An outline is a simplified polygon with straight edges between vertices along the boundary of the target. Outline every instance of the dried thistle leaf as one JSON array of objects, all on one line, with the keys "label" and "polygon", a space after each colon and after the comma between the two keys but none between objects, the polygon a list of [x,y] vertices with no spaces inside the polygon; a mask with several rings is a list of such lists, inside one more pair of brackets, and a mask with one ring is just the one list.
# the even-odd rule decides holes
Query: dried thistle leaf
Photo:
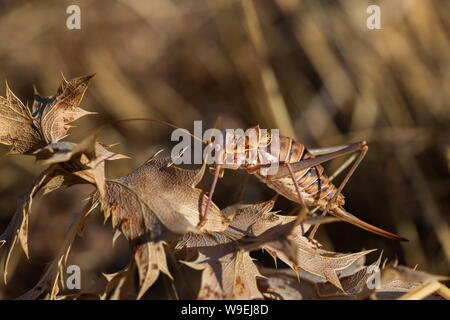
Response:
[{"label": "dried thistle leaf", "polygon": [[113,274],[103,274],[107,282],[105,288],[100,296],[101,299],[103,300],[107,298],[110,292],[112,293],[109,299],[112,300],[119,300],[126,299],[129,293],[134,286],[134,278],[135,264],[133,264],[120,271]]},{"label": "dried thistle leaf", "polygon": [[[196,261],[183,262],[194,269],[203,270],[200,290],[198,295],[198,299],[252,299],[263,298],[256,285],[256,277],[260,275],[258,270],[248,252],[239,249],[239,240],[249,236],[254,236],[254,232],[263,232],[262,225],[258,224],[259,220],[273,208],[274,200],[250,205],[237,205],[228,207],[222,211],[228,217],[234,217],[227,230],[220,232],[214,232],[210,234],[186,234],[177,244],[175,248],[179,249],[186,247],[190,253],[199,251]],[[286,217],[287,220],[292,221],[293,217]]]},{"label": "dried thistle leaf", "polygon": [[68,124],[88,114],[94,114],[78,107],[86,91],[91,80],[94,75],[89,75],[91,76],[80,77],[67,81],[63,78],[63,82],[59,89],[56,96],[41,100],[52,102],[49,104],[37,103],[33,104],[34,109],[39,113],[39,122],[43,137],[47,143],[53,143],[65,138],[70,127]]},{"label": "dried thistle leaf", "polygon": [[[107,219],[111,213],[113,217],[113,227],[120,225],[127,239],[131,240],[142,235],[148,230],[152,241],[167,240],[162,235],[167,233],[166,229],[172,234],[182,235],[188,232],[212,232],[225,230],[230,222],[213,202],[208,213],[208,221],[201,229],[197,229],[207,198],[201,190],[192,186],[201,179],[203,169],[199,170],[186,170],[176,169],[172,166],[168,167],[169,159],[153,159],[122,178],[107,181],[105,200],[101,204]],[[164,228],[157,226],[161,224]]]},{"label": "dried thistle leaf", "polygon": [[375,250],[367,250],[356,253],[349,254],[345,254],[319,249],[306,238],[300,234],[295,234],[295,228],[291,239],[297,248],[297,259],[294,260],[285,253],[283,248],[275,247],[269,244],[264,247],[273,257],[279,258],[288,265],[295,271],[300,268],[308,272],[325,279],[344,292],[344,289],[338,278],[337,271],[341,270],[349,266],[361,257]]},{"label": "dried thistle leaf", "polygon": [[173,280],[173,279],[168,269],[165,251],[164,252],[163,242],[154,243],[149,241],[142,242],[144,243],[135,244],[133,248],[135,260],[138,268],[140,283],[140,288],[137,299],[140,299],[151,286],[152,286],[159,276],[160,272],[162,272],[168,276]]},{"label": "dried thistle leaf", "polygon": [[[275,258],[279,258],[287,264],[296,272],[299,268],[325,279],[343,291],[344,291],[336,272],[347,267],[363,256],[375,250],[368,250],[352,254],[343,254],[319,249],[306,238],[303,235],[309,228],[312,224],[322,222],[318,220],[311,219],[292,228],[290,225],[296,217],[282,216],[270,211],[274,204],[273,200],[264,206],[259,205],[251,207],[256,210],[248,210],[248,214],[252,216],[251,220],[256,222],[252,224],[250,229],[254,236],[261,238],[265,232],[267,237],[261,243],[266,243],[261,246]],[[232,225],[241,220],[237,214]],[[248,216],[245,220],[250,220]]]},{"label": "dried thistle leaf", "polygon": [[317,298],[316,288],[315,284],[303,279],[300,282],[298,276],[292,269],[281,269],[259,268],[260,271],[264,277],[258,278],[258,286],[266,299],[279,300],[316,300]]},{"label": "dried thistle leaf", "polygon": [[381,280],[380,286],[376,291],[375,298],[380,299],[395,299],[430,282],[439,281],[448,281],[450,278],[448,277],[432,274],[422,271],[417,270],[404,266],[398,265],[395,263],[390,263],[381,269]]},{"label": "dried thistle leaf", "polygon": [[295,271],[300,268],[327,280],[339,289],[343,289],[338,277],[339,270],[345,269],[360,258],[373,250],[369,250],[352,254],[346,254],[331,252],[319,249],[303,235],[310,225],[324,222],[320,219],[308,219],[303,223],[296,226],[294,224],[296,217],[278,215],[271,211],[276,200],[271,200],[251,205],[244,205],[232,206],[223,210],[224,214],[228,216],[234,214],[234,218],[225,232],[218,232],[208,235],[186,235],[179,242],[175,248],[179,249],[185,247],[192,249],[195,248],[204,254],[204,250],[214,250],[216,255],[220,253],[223,256],[243,248],[247,250],[262,248],[269,252],[275,258],[279,258],[286,263]]},{"label": "dried thistle leaf", "polygon": [[68,186],[79,183],[91,183],[95,185],[103,198],[105,191],[105,161],[110,160],[115,160],[128,158],[127,156],[109,151],[107,146],[97,142],[97,134],[85,139],[77,144],[65,141],[50,144],[42,148],[37,150],[33,153],[36,157],[38,161],[40,161],[44,164],[58,164],[55,169],[61,174],[55,176],[46,188],[46,193],[63,186]]},{"label": "dried thistle leaf", "polygon": [[6,245],[6,249],[4,267],[4,280],[6,280],[9,258],[18,238],[26,255],[29,259],[28,250],[28,215],[31,210],[32,199],[37,194],[39,190],[43,188],[45,193],[47,193],[63,186],[69,186],[78,183],[82,183],[89,182],[95,184],[100,193],[104,195],[104,186],[105,182],[104,173],[104,161],[122,158],[125,156],[112,153],[94,139],[89,138],[79,144],[75,144],[70,142],[60,142],[52,144],[40,149],[36,152],[37,158],[41,160],[45,159],[50,165],[38,178],[28,192],[23,196],[22,203],[17,209],[7,228],[0,237],[0,246]]},{"label": "dried thistle leaf", "polygon": [[259,299],[264,298],[256,286],[256,278],[261,275],[248,252],[242,251],[238,251],[230,253],[224,256],[215,253],[218,249],[211,248],[210,250],[201,250],[197,259],[191,262],[183,262],[192,268],[199,270],[203,270],[200,290],[198,294],[198,299],[235,299],[240,300]]},{"label": "dried thistle leaf", "polygon": [[84,110],[78,107],[84,95],[92,76],[81,77],[68,81],[64,79],[57,95],[49,97],[41,97],[36,91],[32,107],[33,113],[31,114],[29,108],[22,103],[12,92],[6,84],[6,97],[0,97],[0,143],[12,146],[11,147],[10,153],[17,154],[30,154],[34,151],[49,144],[57,142],[66,136],[69,129],[69,123],[78,119],[81,117],[93,113]]},{"label": "dried thistle leaf", "polygon": [[259,268],[264,277],[258,279],[258,286],[267,298],[279,300],[308,300],[331,299],[364,299],[368,298],[373,289],[369,289],[367,283],[372,275],[369,271],[371,267],[364,267],[355,273],[339,278],[344,290],[343,292],[327,281],[321,281],[312,275],[301,271],[300,278],[292,269],[277,269]]},{"label": "dried thistle leaf", "polygon": [[212,204],[206,225],[201,230],[197,228],[200,219],[202,206],[198,203],[206,204],[207,197],[194,187],[201,179],[205,169],[195,170],[185,170],[168,165],[169,159],[160,160],[153,158],[131,173],[121,178],[107,181],[105,187],[105,195],[103,199],[96,197],[101,202],[106,221],[111,215],[113,228],[121,231],[130,242],[133,249],[136,263],[138,268],[140,281],[140,290],[138,297],[139,299],[156,280],[161,272],[171,277],[167,264],[162,241],[177,237],[188,232],[220,231],[226,229],[228,221],[216,205]]},{"label": "dried thistle leaf", "polygon": [[10,154],[27,154],[41,147],[45,144],[40,133],[34,125],[32,116],[29,109],[17,98],[6,84],[6,97],[0,97],[0,143],[12,146],[11,147]]}]

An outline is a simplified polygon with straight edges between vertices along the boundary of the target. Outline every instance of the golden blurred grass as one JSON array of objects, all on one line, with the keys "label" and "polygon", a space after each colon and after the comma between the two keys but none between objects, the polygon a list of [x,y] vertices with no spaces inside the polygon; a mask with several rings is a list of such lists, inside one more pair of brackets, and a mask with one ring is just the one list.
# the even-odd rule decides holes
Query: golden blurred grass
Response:
[{"label": "golden blurred grass", "polygon": [[[404,245],[385,240],[343,224],[322,227],[318,237],[330,249],[345,251],[376,247],[382,249],[390,259],[398,255],[401,263],[437,273],[450,274],[449,190],[450,180],[446,159],[450,145],[450,3],[445,1],[413,0],[378,1],[382,15],[382,30],[366,29],[366,9],[370,1],[348,0],[334,1],[302,0],[185,0],[166,0],[80,1],[82,30],[69,30],[65,27],[66,9],[73,1],[38,1],[0,1],[0,79],[6,79],[15,93],[24,100],[32,100],[32,84],[36,84],[41,93],[51,96],[57,88],[61,70],[68,78],[97,72],[82,104],[85,109],[100,113],[78,121],[69,139],[76,142],[99,125],[113,119],[144,117],[158,118],[192,130],[193,120],[204,120],[204,127],[212,126],[217,117],[222,116],[222,128],[243,128],[257,124],[267,128],[279,128],[282,134],[290,136],[311,147],[337,145],[364,139],[369,142],[369,153],[344,191],[348,210],[372,223],[397,232],[412,240]],[[170,148],[170,130],[159,125],[137,122],[106,128],[101,137],[106,143],[121,142],[118,150],[134,158],[108,167],[109,176],[118,176],[130,171],[161,147]],[[26,157],[1,157],[0,162],[0,231],[4,230],[17,202],[15,198],[41,169]],[[36,204],[39,220],[69,218],[76,210],[77,192],[86,193],[83,188],[60,192]],[[86,254],[93,246],[102,251],[110,246],[109,228],[98,228],[97,233],[102,240],[91,237],[89,243],[80,245],[77,258],[82,259],[94,272],[111,271],[124,260],[113,261],[104,257],[107,267]],[[41,266],[51,258],[49,243],[58,241],[58,233],[49,233],[49,224],[30,225],[32,260]],[[19,254],[13,288],[0,285],[0,297],[16,296],[36,281],[41,270],[33,270]],[[221,207],[237,200],[245,173],[227,173],[218,186],[215,200]],[[254,179],[250,179],[243,196],[248,201],[267,199],[273,194]],[[294,205],[281,199],[277,205],[287,213]],[[54,203],[62,204],[64,210],[52,209]],[[337,160],[329,165],[330,171],[338,165]],[[68,228],[60,220],[62,233]],[[7,148],[2,146],[0,152],[6,153]]]}]

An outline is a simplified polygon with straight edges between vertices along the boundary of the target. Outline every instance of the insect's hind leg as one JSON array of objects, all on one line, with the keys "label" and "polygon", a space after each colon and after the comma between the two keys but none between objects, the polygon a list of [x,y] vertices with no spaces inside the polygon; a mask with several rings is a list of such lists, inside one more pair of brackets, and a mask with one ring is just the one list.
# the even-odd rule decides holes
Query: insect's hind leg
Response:
[{"label": "insect's hind leg", "polygon": [[[331,182],[339,175],[351,164],[354,162],[357,156],[357,154],[354,154],[349,158],[335,170],[332,174],[328,176],[329,182]],[[314,156],[315,154],[310,151]]]},{"label": "insect's hind leg", "polygon": [[[272,178],[277,178],[289,176],[293,179],[297,192],[301,196],[299,197],[300,203],[304,202],[299,191],[298,184],[295,183],[294,172],[311,168],[333,159],[357,152],[360,152],[352,167],[342,182],[332,200],[328,204],[332,204],[335,200],[365,155],[368,149],[366,141],[361,141],[355,143],[332,147],[317,149],[313,149],[309,150],[315,157],[293,163],[281,162],[279,167],[276,173],[269,176]],[[333,174],[333,179],[351,163],[351,161],[347,161],[344,167],[339,168],[338,171]],[[316,225],[308,238],[312,239],[319,225]],[[260,165],[254,166],[254,169],[264,168],[270,166],[269,164]],[[325,215],[328,210],[327,207],[322,215]],[[298,219],[296,224],[301,222],[301,219]]]},{"label": "insect's hind leg", "polygon": [[[337,168],[332,174],[333,175],[328,176],[329,182],[331,182],[339,175],[356,159],[357,155],[358,154],[353,154],[353,155]],[[321,206],[316,206],[309,212],[312,214],[314,214],[320,207]]]},{"label": "insect's hind leg", "polygon": [[[313,167],[336,158],[363,150],[367,145],[365,141],[345,145],[320,149],[313,149],[315,157],[293,163],[290,163],[291,170],[295,172]],[[281,162],[276,173],[269,176],[272,178],[276,178],[285,177],[290,175],[289,168],[288,169],[285,162]],[[269,167],[272,164],[265,164],[253,166],[253,169],[257,169]]]},{"label": "insect's hind leg", "polygon": [[[339,194],[340,194],[350,178],[365,156],[368,150],[367,144],[363,141],[361,145],[359,150],[354,150],[354,152],[359,152],[359,153],[355,160],[353,156],[341,166],[341,167],[337,169],[335,173],[333,173],[332,178],[333,179],[347,167],[353,161],[348,161],[350,160],[354,160],[353,164],[341,183],[338,188],[332,199],[328,203],[325,209],[322,213],[322,216],[326,215],[330,207],[336,200]],[[308,237],[312,241],[320,225],[321,224],[316,224]]]},{"label": "insect's hind leg", "polygon": [[[331,182],[339,175],[356,159],[357,155],[358,154],[354,154],[337,168],[332,174],[333,175],[328,176],[329,182]],[[308,150],[311,154],[316,155],[322,154],[323,150],[328,150],[331,148],[321,148],[319,149],[310,149]],[[312,214],[316,212],[320,207],[321,206],[316,206],[309,212]]]}]

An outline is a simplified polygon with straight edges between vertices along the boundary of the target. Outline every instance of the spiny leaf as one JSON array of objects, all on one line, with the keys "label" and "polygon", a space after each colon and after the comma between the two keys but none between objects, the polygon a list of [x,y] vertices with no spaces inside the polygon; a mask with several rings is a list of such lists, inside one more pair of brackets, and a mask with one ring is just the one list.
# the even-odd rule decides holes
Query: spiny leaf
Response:
[{"label": "spiny leaf", "polygon": [[297,259],[294,260],[284,252],[284,248],[274,247],[269,244],[264,247],[273,257],[279,258],[288,265],[295,271],[299,268],[316,275],[327,280],[338,288],[344,291],[337,274],[337,271],[344,269],[361,257],[375,250],[368,250],[350,254],[345,254],[319,249],[306,238],[299,233],[295,234],[296,230],[294,229],[290,240],[297,246]]},{"label": "spiny leaf", "polygon": [[363,299],[367,299],[375,289],[375,284],[377,276],[377,272],[379,272],[379,267],[381,260],[381,254],[375,262],[368,266],[361,266],[357,261],[364,261],[364,255],[348,267],[342,270],[339,274],[339,280],[343,289],[342,291],[328,282],[318,285],[317,292],[319,298],[340,298]]},{"label": "spiny leaf", "polygon": [[238,251],[219,257],[209,250],[200,250],[199,256],[195,261],[189,262],[183,262],[192,268],[199,270],[203,270],[200,290],[198,294],[198,299],[234,299],[243,300],[263,298],[256,284],[256,277],[260,276],[259,272],[248,252],[242,251]]},{"label": "spiny leaf", "polygon": [[0,97],[0,143],[12,146],[11,147],[10,154],[27,154],[41,147],[45,144],[40,133],[34,125],[30,111],[13,93],[6,83],[6,97]]},{"label": "spiny leaf", "polygon": [[39,122],[43,137],[47,143],[53,143],[58,141],[65,137],[69,128],[68,124],[88,114],[94,114],[78,107],[84,95],[91,80],[94,75],[76,78],[68,81],[63,78],[63,82],[58,91],[57,95],[52,97],[41,100],[46,102],[36,103],[33,104],[33,113],[38,112],[39,116]]},{"label": "spiny leaf", "polygon": [[380,286],[376,291],[375,297],[378,299],[394,299],[399,297],[406,293],[407,293],[420,287],[427,283],[438,281],[448,281],[449,277],[427,273],[427,272],[417,270],[406,267],[393,262],[387,265],[381,269],[381,277]]},{"label": "spiny leaf", "polygon": [[113,228],[121,231],[131,244],[139,273],[140,281],[140,291],[137,298],[140,298],[157,279],[161,271],[170,277],[162,241],[177,237],[191,231],[198,233],[219,231],[226,230],[228,221],[213,202],[208,215],[208,221],[202,230],[197,228],[207,198],[195,185],[202,179],[204,168],[197,170],[185,170],[171,166],[168,159],[161,160],[153,158],[131,173],[121,178],[107,181],[105,188],[105,196],[102,200],[98,197],[107,220],[111,215]]},{"label": "spiny leaf", "polygon": [[374,288],[369,288],[368,283],[374,275],[375,268],[379,265],[380,259],[369,266],[362,266],[357,262],[365,259],[358,259],[355,263],[343,270],[339,277],[342,287],[345,291],[342,291],[330,283],[321,278],[303,271],[299,270],[301,280],[299,281],[298,276],[295,272],[289,269],[278,269],[260,268],[261,273],[266,277],[258,279],[258,285],[267,298],[289,300],[306,300],[329,299],[367,299]]},{"label": "spiny leaf", "polygon": [[[234,217],[227,230],[220,232],[214,232],[210,234],[186,234],[177,244],[175,248],[179,249],[186,247],[189,253],[199,251],[196,261],[185,261],[184,263],[194,269],[203,270],[200,290],[198,295],[198,299],[250,299],[263,298],[256,285],[256,277],[260,275],[248,252],[239,249],[239,240],[258,232],[261,226],[257,225],[258,219],[267,214],[272,209],[274,201],[269,201],[250,205],[238,205],[227,207],[223,211],[227,217]],[[293,217],[286,218],[292,221]]]},{"label": "spiny leaf", "polygon": [[134,273],[136,265],[133,262],[131,265],[118,272],[111,274],[103,274],[104,278],[107,282],[104,289],[102,291],[100,297],[103,300],[107,298],[110,292],[113,294],[110,296],[110,300],[115,300],[126,299],[130,290],[131,290],[134,285]]},{"label": "spiny leaf", "polygon": [[70,142],[59,142],[50,144],[34,152],[36,159],[44,164],[57,164],[56,169],[60,174],[55,176],[46,188],[46,193],[64,185],[69,186],[73,184],[89,182],[95,185],[103,198],[105,191],[105,161],[123,159],[128,157],[124,155],[111,152],[106,148],[110,147],[97,142],[97,134],[85,139],[77,144]]},{"label": "spiny leaf", "polygon": [[200,233],[205,232],[224,231],[230,222],[213,202],[208,215],[208,220],[201,230],[197,228],[201,215],[206,204],[207,198],[201,190],[192,186],[201,179],[202,171],[176,169],[172,166],[168,167],[169,159],[153,159],[122,178],[107,181],[105,199],[101,204],[107,219],[112,213],[113,219],[113,227],[120,226],[127,239],[132,240],[148,232],[152,241],[166,240],[174,234],[182,235],[188,232]]},{"label": "spiny leaf", "polygon": [[68,81],[64,79],[57,95],[49,97],[41,97],[36,91],[32,107],[33,113],[14,95],[6,84],[6,97],[0,97],[0,143],[10,145],[11,149],[9,153],[16,154],[30,154],[34,151],[49,144],[57,142],[66,136],[69,129],[69,123],[78,119],[81,117],[93,113],[84,110],[78,107],[84,95],[92,76],[81,77]]},{"label": "spiny leaf", "polygon": [[173,279],[168,269],[165,252],[162,241],[155,243],[146,240],[145,242],[136,244],[133,247],[135,260],[139,271],[140,288],[137,299],[140,299],[148,289],[152,286],[159,276],[160,271],[164,273],[173,280]]},{"label": "spiny leaf", "polygon": [[209,235],[185,235],[175,248],[196,248],[201,252],[205,250],[213,250],[215,255],[224,256],[241,248],[248,250],[254,250],[261,247],[267,251],[275,258],[279,258],[289,265],[295,272],[300,268],[327,280],[340,289],[343,290],[338,278],[337,272],[347,267],[359,258],[372,251],[372,250],[351,254],[343,254],[321,250],[311,243],[303,235],[311,224],[324,222],[319,219],[307,219],[304,223],[294,226],[296,217],[279,215],[271,211],[276,200],[272,200],[251,205],[244,205],[232,206],[223,210],[224,214],[229,215],[234,214],[234,218],[227,230]]},{"label": "spiny leaf", "polygon": [[[316,245],[312,244],[303,234],[307,231],[312,222],[308,222],[295,226],[290,233],[285,233],[285,237],[274,237],[275,239],[269,242],[270,236],[262,247],[270,253],[275,258],[279,258],[291,267],[295,272],[299,268],[323,278],[327,280],[340,289],[343,290],[336,272],[345,268],[361,257],[374,250],[369,250],[351,254],[344,254],[318,249]],[[250,227],[255,237],[260,237],[265,232],[279,228],[283,231],[292,221],[293,217],[280,216],[275,213],[270,211],[275,201],[272,201],[270,206],[266,206],[263,210],[253,207],[258,210],[250,210],[249,213],[253,216],[252,220],[256,222]],[[269,235],[277,235],[281,233],[272,231]],[[237,215],[234,219],[240,221]],[[280,224],[280,227],[275,226]]]},{"label": "spiny leaf", "polygon": [[31,210],[32,199],[37,194],[40,189],[44,189],[44,194],[50,192],[63,186],[68,186],[80,183],[91,183],[96,185],[99,194],[103,196],[105,187],[104,164],[105,160],[113,160],[125,158],[125,156],[108,151],[105,146],[97,142],[95,137],[86,139],[78,144],[67,142],[56,142],[34,152],[38,160],[44,161],[50,165],[38,178],[28,192],[23,196],[21,204],[16,210],[6,230],[0,236],[0,247],[6,245],[6,250],[4,262],[4,281],[6,281],[9,260],[16,241],[19,239],[23,250],[28,258],[28,216]]}]

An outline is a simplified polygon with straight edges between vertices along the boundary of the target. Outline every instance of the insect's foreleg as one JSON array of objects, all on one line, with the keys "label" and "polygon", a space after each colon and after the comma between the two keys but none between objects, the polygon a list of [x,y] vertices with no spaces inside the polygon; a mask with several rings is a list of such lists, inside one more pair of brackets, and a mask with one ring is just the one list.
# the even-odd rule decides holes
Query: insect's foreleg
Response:
[{"label": "insect's foreleg", "polygon": [[206,223],[207,219],[207,215],[211,200],[220,174],[221,169],[221,165],[219,164],[217,164],[215,170],[214,179],[211,185],[210,191],[209,191],[208,195],[208,199],[206,204],[204,213],[201,217],[200,221],[197,227],[200,228]]},{"label": "insect's foreleg", "polygon": [[[368,148],[367,144],[364,141],[361,145],[359,150],[355,150],[359,152],[357,157],[352,166],[344,178],[333,197],[328,203],[325,209],[322,214],[322,216],[326,215],[330,207],[336,200],[339,194],[340,194],[350,178],[365,156],[367,152]],[[334,177],[345,169],[351,162],[347,161],[334,173]],[[311,241],[313,239],[315,234],[317,231],[320,224],[316,224],[308,237]],[[353,156],[348,160],[354,160],[354,156]]]},{"label": "insect's foreleg", "polygon": [[[199,210],[200,214],[200,217],[199,222],[197,226],[197,228],[202,228],[200,227],[204,226],[207,221],[207,215],[210,204],[219,176],[222,177],[223,173],[221,171],[221,165],[217,164],[215,168],[214,179],[210,189],[210,191],[208,195],[208,199],[206,204],[204,213],[202,215],[201,209],[201,205]],[[221,120],[221,117],[218,117],[215,122],[213,128],[215,129],[219,124]],[[212,143],[212,136],[211,136],[208,142],[209,147]],[[204,165],[206,165],[208,159],[207,156],[204,160]]]}]

